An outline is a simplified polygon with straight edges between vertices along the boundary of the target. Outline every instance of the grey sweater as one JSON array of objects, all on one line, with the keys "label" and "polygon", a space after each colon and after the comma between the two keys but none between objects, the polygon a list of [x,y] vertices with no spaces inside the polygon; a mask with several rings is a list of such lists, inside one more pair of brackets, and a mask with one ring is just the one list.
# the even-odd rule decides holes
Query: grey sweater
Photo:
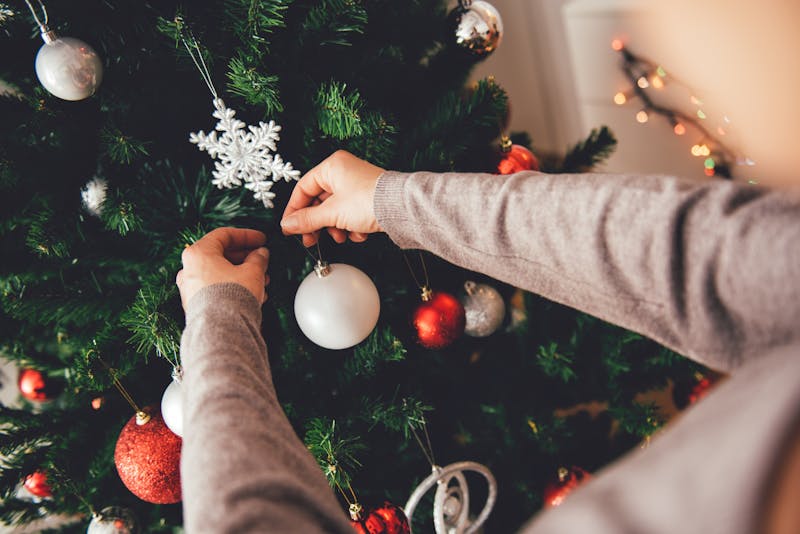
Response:
[{"label": "grey sweater", "polygon": [[[668,177],[520,174],[510,176],[386,172],[378,181],[374,207],[379,224],[401,248],[424,248],[462,267],[483,273],[643,334],[697,361],[734,376],[661,432],[647,449],[635,451],[598,474],[558,508],[535,516],[522,530],[526,533],[751,533],[759,530],[769,489],[800,416],[800,211],[800,196],[723,182],[696,183]],[[181,352],[185,372],[182,474],[186,532],[353,532],[316,463],[292,430],[279,405],[271,380],[265,344],[260,334],[260,306],[242,286],[226,284],[205,288],[189,302]]]}]

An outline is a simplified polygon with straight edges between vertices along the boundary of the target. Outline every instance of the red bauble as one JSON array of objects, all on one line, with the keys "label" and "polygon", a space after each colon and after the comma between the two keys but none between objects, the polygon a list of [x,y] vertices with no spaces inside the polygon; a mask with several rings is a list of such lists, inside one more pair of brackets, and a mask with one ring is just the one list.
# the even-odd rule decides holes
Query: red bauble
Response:
[{"label": "red bauble", "polygon": [[356,511],[351,509],[351,524],[356,532],[360,534],[410,534],[411,531],[409,522],[402,508],[386,500],[382,505],[372,508],[366,515],[361,512],[359,507]]},{"label": "red bauble", "polygon": [[423,290],[423,302],[414,310],[412,322],[416,332],[418,342],[426,348],[435,349],[440,349],[449,345],[464,333],[466,319],[464,307],[458,299],[448,293]]},{"label": "red bauble", "polygon": [[117,442],[114,456],[115,464],[121,480],[132,493],[144,501],[156,504],[171,504],[181,501],[180,464],[181,438],[177,436],[166,426],[157,406],[151,406],[143,410],[150,415],[150,420],[142,425],[137,424],[136,416],[132,417],[122,429]]},{"label": "red bauble", "polygon": [[539,171],[539,162],[535,155],[529,150],[521,145],[512,144],[509,149],[502,152],[502,158],[498,164],[497,169],[500,174],[506,175],[528,170]]},{"label": "red bauble", "polygon": [[42,498],[47,497],[51,497],[52,495],[51,489],[47,482],[47,477],[45,473],[41,471],[36,471],[26,477],[23,484],[26,490],[35,496]]},{"label": "red bauble", "polygon": [[549,483],[544,490],[544,504],[548,507],[554,507],[559,506],[570,493],[575,489],[591,478],[591,474],[577,466],[573,466],[568,469],[564,467],[559,467],[558,472],[557,479]]},{"label": "red bauble", "polygon": [[28,400],[39,402],[51,401],[57,395],[57,389],[51,380],[47,379],[42,372],[34,369],[25,369],[20,371],[18,379],[18,386],[21,393]]},{"label": "red bauble", "polygon": [[673,400],[679,409],[683,409],[690,405],[694,404],[704,398],[716,385],[724,376],[713,372],[706,373],[696,373],[693,383],[682,383],[676,384],[673,390]]}]

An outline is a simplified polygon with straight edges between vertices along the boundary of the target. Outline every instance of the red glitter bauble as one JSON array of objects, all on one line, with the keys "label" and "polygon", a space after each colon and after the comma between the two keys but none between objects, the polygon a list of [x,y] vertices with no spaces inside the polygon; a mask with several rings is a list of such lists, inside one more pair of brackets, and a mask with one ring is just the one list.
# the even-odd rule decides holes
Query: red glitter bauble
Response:
[{"label": "red glitter bauble", "polygon": [[675,404],[679,409],[683,409],[690,405],[694,404],[704,398],[717,384],[725,376],[711,371],[705,373],[696,373],[693,383],[677,383],[673,389],[673,400]]},{"label": "red glitter bauble", "polygon": [[423,291],[423,302],[414,310],[412,322],[416,332],[418,342],[426,348],[435,349],[441,349],[451,344],[464,332],[466,320],[464,307],[458,299],[448,293]]},{"label": "red glitter bauble", "polygon": [[114,456],[115,464],[121,480],[130,491],[142,500],[155,504],[171,504],[181,501],[180,464],[181,438],[177,436],[166,426],[157,406],[152,406],[142,410],[150,415],[150,420],[142,425],[137,424],[136,416],[132,417],[122,429],[117,442]]},{"label": "red glitter bauble", "polygon": [[548,507],[554,507],[559,506],[570,493],[585,482],[591,478],[591,474],[577,466],[573,466],[568,469],[562,466],[558,470],[557,479],[551,482],[545,487],[544,494],[544,504]]},{"label": "red glitter bauble", "polygon": [[47,477],[45,473],[41,471],[36,471],[26,477],[23,484],[26,490],[35,496],[43,498],[52,496],[51,489],[47,482]]},{"label": "red glitter bauble", "polygon": [[508,150],[502,153],[502,158],[498,164],[497,169],[500,174],[506,175],[528,170],[539,171],[539,161],[533,153],[525,147],[521,145],[513,144]]},{"label": "red glitter bauble", "polygon": [[409,522],[402,508],[386,500],[382,505],[372,508],[366,515],[359,511],[351,514],[352,519],[351,524],[356,532],[360,534],[410,534],[411,531]]},{"label": "red glitter bauble", "polygon": [[20,372],[18,379],[18,386],[21,393],[26,399],[39,402],[50,401],[57,395],[57,389],[52,381],[47,379],[43,373],[34,369],[25,369]]}]

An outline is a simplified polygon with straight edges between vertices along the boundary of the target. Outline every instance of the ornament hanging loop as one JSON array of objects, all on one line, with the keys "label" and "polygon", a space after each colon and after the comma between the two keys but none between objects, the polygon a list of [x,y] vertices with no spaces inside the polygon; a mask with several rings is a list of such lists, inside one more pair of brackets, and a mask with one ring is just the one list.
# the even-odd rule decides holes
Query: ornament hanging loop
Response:
[{"label": "ornament hanging loop", "polygon": [[45,5],[41,0],[37,0],[42,13],[42,19],[38,17],[36,10],[29,0],[25,0],[26,3],[35,21],[40,29],[41,36],[45,43],[51,43],[58,38],[55,32],[49,29],[48,25],[49,17]]},{"label": "ornament hanging loop", "polygon": [[213,82],[213,80],[199,44],[197,40],[181,16],[176,16],[174,20],[180,39],[184,45],[190,57],[197,68],[215,100],[218,100],[218,94]]},{"label": "ornament hanging loop", "polygon": [[430,288],[430,282],[426,264],[421,251],[419,253],[420,264],[421,264],[424,276],[424,283],[421,283],[417,277],[405,252],[403,252],[403,257],[414,281],[421,291],[421,299],[425,302],[431,301],[432,295],[432,291]]}]

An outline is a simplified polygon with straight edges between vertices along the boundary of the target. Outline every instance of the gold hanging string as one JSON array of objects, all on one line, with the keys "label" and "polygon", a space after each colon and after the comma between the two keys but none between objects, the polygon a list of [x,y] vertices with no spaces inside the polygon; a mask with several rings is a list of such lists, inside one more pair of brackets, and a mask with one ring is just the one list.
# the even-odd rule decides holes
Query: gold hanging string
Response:
[{"label": "gold hanging string", "polygon": [[132,397],[124,387],[118,378],[116,370],[110,367],[105,361],[98,357],[98,359],[101,363],[108,371],[112,379],[114,385],[121,395],[129,404],[134,410],[136,414],[136,421],[139,426],[146,424],[150,419],[150,415],[141,409],[137,404]]},{"label": "gold hanging string", "polygon": [[403,258],[416,285],[418,286],[422,293],[422,299],[426,301],[430,299],[431,293],[429,277],[426,264],[422,253],[420,250],[418,253],[424,276],[424,284],[421,284],[415,273],[405,252],[402,252]]},{"label": "gold hanging string", "polygon": [[408,425],[414,437],[426,458],[431,465],[431,467],[435,467],[436,465],[434,454],[430,438],[427,429],[427,423],[423,420],[421,426],[425,436],[426,444],[424,444],[420,438],[414,425],[409,421]]}]

